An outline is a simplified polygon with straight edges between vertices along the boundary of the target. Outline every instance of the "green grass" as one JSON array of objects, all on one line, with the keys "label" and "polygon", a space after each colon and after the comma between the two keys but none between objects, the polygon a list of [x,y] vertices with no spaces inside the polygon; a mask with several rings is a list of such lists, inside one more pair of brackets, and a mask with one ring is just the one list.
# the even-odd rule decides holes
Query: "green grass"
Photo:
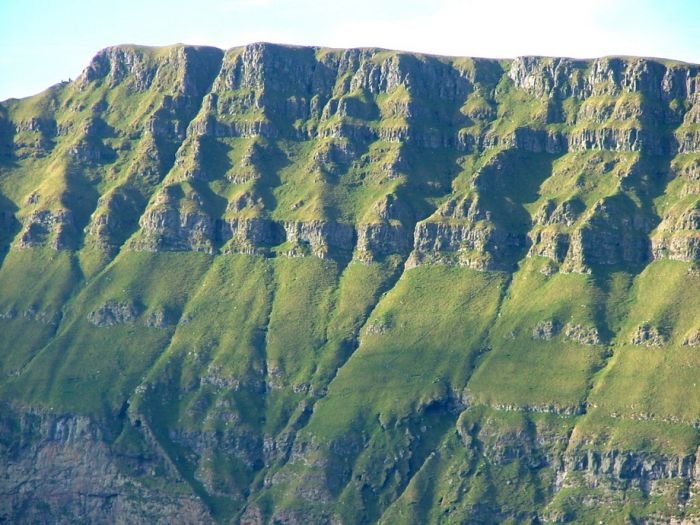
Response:
[{"label": "green grass", "polygon": [[568,323],[591,327],[598,327],[597,305],[602,299],[599,292],[589,278],[575,274],[556,274],[547,278],[539,272],[541,260],[530,260],[525,263],[514,277],[500,312],[500,317],[490,333],[489,343],[491,347],[468,385],[469,392],[479,401],[489,404],[513,406],[525,409],[551,406],[556,410],[575,410],[585,400],[590,376],[603,362],[604,348],[600,346],[585,346],[565,338],[563,333],[557,334],[550,340],[537,340],[533,338],[533,330],[539,322],[557,320],[562,327]]},{"label": "green grass", "polygon": [[328,396],[319,404],[310,423],[309,432],[330,439],[357,418],[378,418],[383,426],[438,400],[444,400],[453,392],[461,390],[470,374],[474,358],[481,351],[485,333],[495,314],[503,284],[503,276],[479,273],[472,270],[435,266],[415,269],[405,273],[392,290],[383,297],[368,320],[358,348],[330,385]]},{"label": "green grass", "polygon": [[[67,303],[70,307],[62,309],[63,318],[56,336],[39,348],[33,347],[35,353],[24,365],[25,377],[33,377],[31,381],[11,381],[6,384],[7,391],[13,396],[58,409],[79,411],[100,416],[119,410],[155,359],[166,348],[174,326],[164,329],[147,328],[144,323],[148,314],[156,310],[172,311],[176,322],[189,292],[209,262],[205,256],[190,254],[183,256],[190,259],[189,264],[183,265],[182,258],[166,254],[143,254],[127,253],[120,257],[90,282],[86,283],[81,291]],[[143,311],[134,322],[112,327],[96,327],[88,321],[87,315],[110,300],[118,302],[130,302],[141,306]],[[174,289],[168,282],[154,277],[168,273],[180,285]],[[66,251],[57,255],[70,256]],[[20,308],[22,304],[17,302],[15,308]],[[28,254],[32,252],[23,251],[17,253]]]}]

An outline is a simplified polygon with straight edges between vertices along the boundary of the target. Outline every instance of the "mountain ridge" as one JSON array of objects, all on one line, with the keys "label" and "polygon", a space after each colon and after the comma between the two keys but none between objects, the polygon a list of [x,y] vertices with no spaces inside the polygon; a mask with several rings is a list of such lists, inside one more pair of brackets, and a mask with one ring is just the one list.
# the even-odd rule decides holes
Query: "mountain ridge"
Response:
[{"label": "mountain ridge", "polygon": [[[348,48],[313,45],[289,44],[285,43],[262,40],[228,48],[209,45],[179,42],[169,45],[148,45],[131,43],[110,45],[99,50],[98,54],[114,49],[125,49],[160,50],[180,47],[214,49],[224,51],[244,48],[251,45],[274,46],[284,48],[306,48],[320,50],[340,51],[349,50],[359,50],[379,52],[391,52],[417,56],[451,59],[463,58],[459,55],[432,53],[428,53],[375,46],[365,46]],[[521,59],[561,59],[573,62],[589,62],[601,59],[644,60],[670,65],[694,66],[698,63],[659,56],[613,54],[600,56],[580,57],[553,55],[524,54],[513,57],[497,57],[475,56],[469,57],[478,60],[486,60],[500,62]],[[11,97],[0,101],[2,103],[30,98],[42,94],[43,92]],[[48,89],[57,88],[64,84],[71,82],[73,80],[63,80],[51,85]]]}]

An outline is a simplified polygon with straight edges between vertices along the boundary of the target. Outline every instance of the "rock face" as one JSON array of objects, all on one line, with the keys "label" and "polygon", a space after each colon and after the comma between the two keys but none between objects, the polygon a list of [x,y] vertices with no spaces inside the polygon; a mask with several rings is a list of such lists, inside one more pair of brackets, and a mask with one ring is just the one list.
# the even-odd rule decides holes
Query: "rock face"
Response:
[{"label": "rock face", "polygon": [[533,328],[532,335],[533,339],[545,340],[549,340],[558,335],[561,330],[561,323],[556,320],[548,320],[546,321],[541,321]]},{"label": "rock face", "polygon": [[136,249],[155,251],[199,251],[207,253],[213,253],[213,240],[214,228],[211,218],[205,213],[195,210],[188,212],[180,212],[179,210],[164,206],[160,209],[148,209],[141,219],[140,224],[145,240],[135,245]]},{"label": "rock face", "polygon": [[666,337],[660,332],[658,328],[646,324],[642,324],[637,328],[632,337],[630,342],[635,345],[653,347],[662,346],[666,341]]},{"label": "rock face", "polygon": [[395,254],[406,255],[412,248],[412,241],[410,232],[402,224],[392,224],[388,222],[383,223],[365,224],[358,225],[357,234],[357,255],[358,259],[370,262],[388,255]]},{"label": "rock face", "polygon": [[314,221],[306,223],[297,221],[293,222],[289,221],[284,224],[284,228],[287,241],[297,245],[308,245],[315,256],[322,258],[327,258],[332,251],[351,253],[353,249],[355,232],[351,226],[341,224],[322,221]]},{"label": "rock face", "polygon": [[144,321],[145,326],[153,328],[165,328],[173,325],[177,323],[177,319],[172,312],[163,309],[159,309],[149,313],[146,317]]},{"label": "rock face", "polygon": [[700,365],[697,294],[700,276],[700,66],[669,61],[618,57],[584,60],[536,57],[496,60],[430,56],[377,49],[330,49],[257,43],[237,48],[116,46],[99,52],[76,81],[59,84],[32,98],[0,102],[0,519],[17,523],[492,523],[592,522],[687,523],[698,522],[700,407],[695,394]]},{"label": "rock face", "polygon": [[597,328],[588,326],[584,326],[577,324],[567,323],[564,328],[565,337],[571,340],[584,345],[596,345],[601,344],[601,339]]},{"label": "rock face", "polygon": [[652,252],[655,258],[659,259],[664,258],[690,262],[700,260],[700,210],[696,201],[694,208],[687,209],[678,215],[670,214],[663,219],[657,230],[656,236],[652,240]]},{"label": "rock face", "polygon": [[683,345],[692,347],[696,346],[700,346],[700,329],[690,333],[684,338]]},{"label": "rock face", "polygon": [[[405,254],[413,250],[411,265],[438,260],[484,270],[511,268],[524,251],[561,263],[564,271],[589,272],[593,266],[648,262],[660,258],[690,261],[698,258],[698,227],[691,211],[659,220],[647,206],[632,210],[614,191],[591,205],[578,198],[568,201],[551,200],[529,224],[505,225],[499,214],[519,212],[517,196],[504,196],[509,202],[484,204],[479,193],[498,186],[523,158],[513,154],[500,155],[473,177],[475,193],[467,197],[472,209],[427,208],[398,199],[405,211],[397,218],[361,207],[350,211],[333,201],[312,204],[317,195],[284,204],[293,210],[314,207],[304,219],[276,210],[261,192],[285,164],[312,172],[316,184],[339,184],[329,179],[367,170],[382,173],[389,179],[422,177],[423,168],[401,151],[408,147],[441,152],[504,150],[524,154],[573,155],[592,151],[640,154],[645,158],[668,158],[678,153],[695,155],[693,128],[699,120],[697,107],[698,71],[695,65],[671,65],[644,59],[599,59],[592,61],[522,57],[507,65],[481,60],[462,62],[366,49],[329,52],[308,48],[289,48],[262,43],[226,51],[182,46],[156,53],[144,48],[124,46],[102,50],[74,84],[77,91],[88,92],[96,86],[155,95],[152,105],[128,133],[129,141],[115,149],[112,138],[128,132],[104,117],[105,101],[93,103],[92,116],[79,124],[40,116],[18,123],[16,144],[21,150],[22,136],[40,136],[49,155],[56,140],[78,131],[69,152],[65,177],[78,167],[110,164],[125,156],[129,178],[99,199],[89,220],[71,204],[64,209],[46,208],[51,196],[37,193],[34,212],[25,214],[17,248],[48,245],[58,250],[79,247],[83,228],[88,242],[106,249],[227,252],[270,254],[271,247],[288,242],[311,243],[309,251],[280,249],[278,254],[332,256],[354,251],[357,259],[368,261],[392,253]],[[227,214],[213,213],[210,198],[195,186],[181,187],[188,180],[222,180],[252,186],[227,203]],[[499,120],[496,106],[506,111],[511,100],[495,87],[499,80],[544,108],[507,127]],[[644,172],[659,166],[643,162],[617,170],[623,157],[603,161],[601,173],[616,173],[622,185],[658,175]],[[224,161],[229,140],[252,140],[233,166]],[[273,141],[315,142],[307,158],[301,158]],[[368,151],[368,144],[378,141],[399,144],[398,155]],[[561,104],[565,99],[575,102],[566,112]],[[321,222],[325,232],[311,232]],[[697,195],[697,186],[683,189]],[[156,192],[154,186],[170,172]],[[234,146],[231,158],[240,155]]]},{"label": "rock face", "polygon": [[[126,519],[133,523],[212,522],[208,512],[199,500],[189,495],[178,495],[176,491],[149,487],[148,478],[156,475],[164,481],[171,476],[155,458],[119,457],[110,449],[103,429],[88,418],[77,416],[60,416],[35,413],[17,414],[5,407],[0,425],[3,436],[22,436],[22,440],[3,447],[4,471],[0,485],[3,496],[0,500],[0,517],[11,522],[71,523],[80,520],[96,523],[112,523]],[[119,462],[131,463],[139,475],[125,477]],[[140,475],[143,481],[134,485],[134,480]],[[142,498],[147,498],[148,504],[144,506]],[[177,477],[169,482],[176,484]]]},{"label": "rock face", "polygon": [[140,310],[137,306],[131,303],[121,303],[114,301],[109,301],[87,315],[87,320],[94,325],[100,327],[106,327],[135,322]]},{"label": "rock face", "polygon": [[18,248],[32,248],[46,243],[56,250],[65,249],[76,246],[71,241],[75,239],[75,225],[72,212],[69,210],[63,210],[52,212],[45,210],[33,212],[26,220],[23,226],[18,242]]}]

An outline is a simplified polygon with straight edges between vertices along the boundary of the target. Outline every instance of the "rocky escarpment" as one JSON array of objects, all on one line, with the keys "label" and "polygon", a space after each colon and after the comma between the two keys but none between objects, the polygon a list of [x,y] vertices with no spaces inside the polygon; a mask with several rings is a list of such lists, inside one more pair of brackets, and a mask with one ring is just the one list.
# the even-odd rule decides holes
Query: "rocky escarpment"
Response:
[{"label": "rocky escarpment", "polygon": [[[99,54],[75,83],[78,94],[104,89],[150,96],[151,104],[126,126],[109,118],[104,100],[91,103],[91,115],[84,122],[41,115],[15,123],[16,152],[33,146],[50,156],[59,142],[70,142],[61,176],[66,182],[79,170],[96,173],[120,159],[125,174],[115,186],[95,201],[90,216],[76,206],[78,197],[37,191],[30,196],[32,211],[19,213],[23,226],[16,248],[50,245],[55,249],[74,249],[84,242],[106,249],[179,250],[328,256],[351,253],[365,261],[391,253],[413,253],[411,265],[438,259],[481,269],[509,268],[525,253],[552,258],[563,270],[585,272],[598,265],[644,263],[657,258],[697,260],[697,225],[692,220],[692,211],[661,218],[648,202],[637,203],[636,211],[623,202],[636,183],[646,184],[645,192],[664,190],[650,179],[662,177],[664,161],[633,160],[695,154],[690,137],[697,122],[698,67],[641,59],[608,58],[586,61],[524,57],[504,64],[486,60],[459,61],[368,50],[329,51],[258,44],[227,51],[182,46],[159,52],[132,47],[109,48]],[[332,187],[352,195],[355,179],[396,180],[410,192],[412,187],[435,198],[452,197],[439,172],[422,190],[420,180],[427,172],[413,151],[430,150],[447,173],[460,173],[450,159],[459,154],[507,150],[472,176],[473,188],[467,199],[480,207],[467,213],[398,199],[405,210],[396,219],[373,209],[373,203],[360,201],[351,211],[330,197]],[[590,169],[620,177],[595,203],[577,196],[552,195],[532,218],[524,216],[522,195],[503,195],[505,201],[484,204],[481,192],[507,192],[506,181],[525,155],[552,155],[551,175],[586,176],[562,165],[583,155]],[[280,168],[290,174],[307,170],[316,187],[276,209],[268,193],[277,184],[291,199],[294,192],[283,189],[300,181],[274,181]],[[220,179],[239,189],[229,197],[209,195],[200,186]],[[270,248],[300,239],[310,250]],[[212,212],[212,199],[226,199],[226,213]],[[528,104],[530,109],[514,118],[516,105]],[[693,196],[698,188],[686,183],[680,190]],[[300,156],[294,143],[311,145]],[[522,214],[517,227],[507,219]],[[64,206],[47,205],[58,199]],[[397,148],[370,145],[397,144]]]},{"label": "rocky escarpment", "polygon": [[647,226],[643,224],[644,219],[626,216],[615,201],[597,203],[591,211],[589,220],[577,231],[571,236],[569,248],[565,262],[571,265],[572,270],[585,271],[589,265],[610,265],[619,263],[632,264],[646,263],[649,259],[649,253],[648,240],[642,233]]},{"label": "rocky escarpment", "polygon": [[[86,417],[28,412],[20,413],[5,406],[0,426],[3,442],[4,472],[0,482],[0,517],[7,521],[69,523],[79,520],[105,523],[117,521],[127,516],[132,523],[168,523],[172,521],[210,523],[209,513],[198,499],[186,494],[178,494],[176,487],[180,480],[158,456],[146,456],[126,453],[116,454],[109,442],[116,436],[108,436],[104,427]],[[163,482],[158,488],[148,481],[157,478]],[[123,470],[127,464],[131,475],[126,477]],[[143,505],[144,497],[149,503]]]},{"label": "rocky escarpment", "polygon": [[258,218],[244,219],[236,219],[222,220],[218,226],[217,236],[225,245],[223,253],[267,254],[271,247],[283,244],[286,232],[280,224],[267,219]]},{"label": "rocky escarpment", "polygon": [[87,315],[87,320],[96,326],[101,327],[113,326],[118,324],[133,323],[136,319],[140,312],[138,307],[131,303],[119,303],[114,301],[110,301],[101,306]]},{"label": "rocky escarpment", "polygon": [[54,249],[58,250],[72,248],[76,246],[70,244],[75,235],[75,225],[72,212],[69,210],[61,210],[54,212],[46,210],[33,212],[25,221],[18,240],[18,248],[29,248],[48,244]]},{"label": "rocky escarpment", "polygon": [[199,251],[209,253],[213,252],[214,225],[209,215],[195,207],[190,210],[182,211],[173,206],[168,196],[164,196],[157,205],[148,209],[140,219],[140,224],[143,237],[142,241],[135,243],[135,249],[158,251],[180,251],[184,250]]},{"label": "rocky escarpment", "polygon": [[687,209],[678,215],[670,214],[659,225],[656,235],[652,240],[652,251],[655,258],[666,258],[684,261],[698,261],[700,256],[700,237],[696,234],[700,229],[700,211],[698,207],[700,200],[693,207]]},{"label": "rocky escarpment", "polygon": [[373,49],[328,49],[259,43],[229,50],[179,45],[166,48],[119,46],[100,51],[77,80],[60,84],[32,98],[0,102],[0,403],[0,522],[374,523],[609,522],[697,522],[699,406],[694,395],[700,364],[697,305],[700,253],[700,68],[696,65],[626,56],[584,60],[532,57],[498,60],[441,57]]}]

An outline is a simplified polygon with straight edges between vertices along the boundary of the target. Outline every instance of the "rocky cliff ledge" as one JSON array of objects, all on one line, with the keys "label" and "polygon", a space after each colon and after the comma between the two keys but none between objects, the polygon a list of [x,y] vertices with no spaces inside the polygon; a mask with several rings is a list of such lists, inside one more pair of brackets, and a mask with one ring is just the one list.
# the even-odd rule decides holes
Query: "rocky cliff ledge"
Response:
[{"label": "rocky cliff ledge", "polygon": [[[389,52],[375,49],[331,50],[256,44],[227,51],[182,46],[160,50],[121,46],[102,50],[74,83],[62,85],[38,96],[36,115],[18,111],[22,102],[8,102],[2,118],[7,159],[43,159],[54,183],[13,197],[21,227],[13,244],[19,249],[47,244],[55,249],[75,249],[86,243],[113,249],[300,254],[324,257],[354,253],[361,261],[413,250],[412,264],[438,260],[480,268],[508,268],[527,254],[549,257],[567,271],[588,271],[592,266],[647,262],[659,258],[698,261],[698,224],[691,218],[698,205],[697,160],[700,150],[700,75],[698,66],[637,58],[606,58],[589,61],[528,57],[507,61],[445,58]],[[536,176],[523,174],[537,183],[525,193],[515,193],[519,167],[537,157]],[[684,196],[685,209],[660,209],[653,198]],[[463,200],[475,208],[464,214],[447,209],[445,201]],[[401,212],[386,212],[386,198],[398,203]],[[108,189],[97,199],[91,186],[97,184]],[[301,242],[308,250],[288,248]],[[126,110],[132,117],[114,119]]]}]

